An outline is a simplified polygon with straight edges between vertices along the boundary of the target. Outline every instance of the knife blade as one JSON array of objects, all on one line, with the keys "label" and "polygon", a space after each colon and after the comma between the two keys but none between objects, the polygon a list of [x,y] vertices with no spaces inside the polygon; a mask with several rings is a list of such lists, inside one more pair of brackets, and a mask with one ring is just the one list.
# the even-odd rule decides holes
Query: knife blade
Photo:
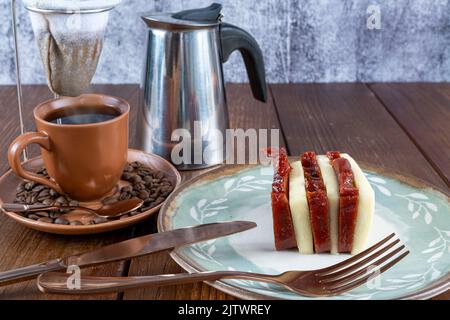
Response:
[{"label": "knife blade", "polygon": [[75,265],[81,268],[140,257],[150,254],[213,239],[230,235],[251,229],[257,226],[254,222],[242,221],[229,222],[209,224],[188,228],[179,229],[145,236],[121,242],[111,245],[89,252],[81,254],[53,260],[39,264],[25,267],[3,272],[0,272],[0,286],[6,285],[31,279],[36,277],[40,274],[45,272],[66,270],[68,266]]}]

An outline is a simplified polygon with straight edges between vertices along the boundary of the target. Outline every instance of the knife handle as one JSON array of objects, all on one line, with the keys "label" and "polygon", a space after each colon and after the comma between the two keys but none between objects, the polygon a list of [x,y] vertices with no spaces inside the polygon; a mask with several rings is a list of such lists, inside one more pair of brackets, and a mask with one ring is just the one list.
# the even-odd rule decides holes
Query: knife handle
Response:
[{"label": "knife handle", "polygon": [[11,270],[3,272],[0,272],[0,287],[3,286],[28,280],[35,278],[40,274],[45,272],[65,270],[66,266],[62,260],[57,259],[44,263],[38,264],[16,269]]}]

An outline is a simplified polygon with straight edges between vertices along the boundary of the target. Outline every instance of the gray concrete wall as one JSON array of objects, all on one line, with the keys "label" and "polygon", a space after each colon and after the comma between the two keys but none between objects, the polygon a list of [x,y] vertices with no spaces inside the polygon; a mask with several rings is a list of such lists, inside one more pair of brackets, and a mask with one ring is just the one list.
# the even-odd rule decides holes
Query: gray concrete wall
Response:
[{"label": "gray concrete wall", "polygon": [[[447,0],[257,0],[217,0],[224,5],[224,20],[237,25],[251,32],[259,42],[265,55],[267,73],[269,82],[301,82],[446,81],[450,81],[450,4]],[[212,0],[126,0],[111,14],[104,51],[94,81],[98,83],[136,83],[140,81],[145,42],[145,26],[139,18],[139,13],[154,11],[174,11],[208,5]],[[45,78],[27,13],[21,8],[19,16],[20,42],[22,50],[23,77],[26,83],[45,83]],[[10,84],[15,82],[10,7],[9,0],[0,0],[0,84]],[[225,67],[226,80],[244,83],[247,79],[241,58],[236,53]],[[367,7],[373,4],[379,5],[381,10],[381,30],[367,30]]]}]

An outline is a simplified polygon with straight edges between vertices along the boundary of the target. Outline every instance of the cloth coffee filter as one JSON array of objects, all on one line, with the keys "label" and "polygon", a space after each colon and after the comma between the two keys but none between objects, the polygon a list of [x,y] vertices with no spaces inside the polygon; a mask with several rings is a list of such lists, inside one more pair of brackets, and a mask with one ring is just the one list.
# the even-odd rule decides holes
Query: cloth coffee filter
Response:
[{"label": "cloth coffee filter", "polygon": [[[81,0],[77,1],[61,0],[22,0],[29,11],[33,29],[43,63],[49,88],[54,93],[61,96],[77,96],[83,93],[89,86],[95,73],[102,50],[104,36],[109,16],[109,10],[118,4],[121,0]],[[99,10],[93,13],[92,10]]]}]

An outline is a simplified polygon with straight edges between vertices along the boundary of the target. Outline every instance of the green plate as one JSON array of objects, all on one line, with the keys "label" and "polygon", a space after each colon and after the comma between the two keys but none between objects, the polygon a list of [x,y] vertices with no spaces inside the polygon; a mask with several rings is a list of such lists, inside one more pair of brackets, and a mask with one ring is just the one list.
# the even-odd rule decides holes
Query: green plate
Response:
[{"label": "green plate", "polygon": [[[268,274],[276,274],[291,270],[310,270],[328,266],[347,259],[349,255],[300,255],[296,250],[281,252],[275,251],[274,244],[270,195],[273,172],[272,168],[259,166],[230,166],[213,171],[195,179],[177,190],[167,201],[160,214],[159,221],[159,230],[164,231],[201,224],[235,220],[245,220],[257,222],[258,227],[252,230],[231,236],[201,243],[175,250],[172,254],[173,259],[182,267],[189,272],[229,270],[247,271]],[[447,196],[429,187],[416,187],[401,181],[405,179],[398,179],[371,171],[365,172],[376,193],[376,210],[370,237],[370,244],[375,243],[394,231],[411,252],[405,259],[379,277],[358,288],[332,299],[394,299],[407,298],[422,299],[429,298],[450,289],[450,204]],[[227,280],[210,283],[216,288],[234,296],[245,299],[273,298],[280,299],[310,299],[291,292],[279,286],[251,281],[235,280]]]}]

